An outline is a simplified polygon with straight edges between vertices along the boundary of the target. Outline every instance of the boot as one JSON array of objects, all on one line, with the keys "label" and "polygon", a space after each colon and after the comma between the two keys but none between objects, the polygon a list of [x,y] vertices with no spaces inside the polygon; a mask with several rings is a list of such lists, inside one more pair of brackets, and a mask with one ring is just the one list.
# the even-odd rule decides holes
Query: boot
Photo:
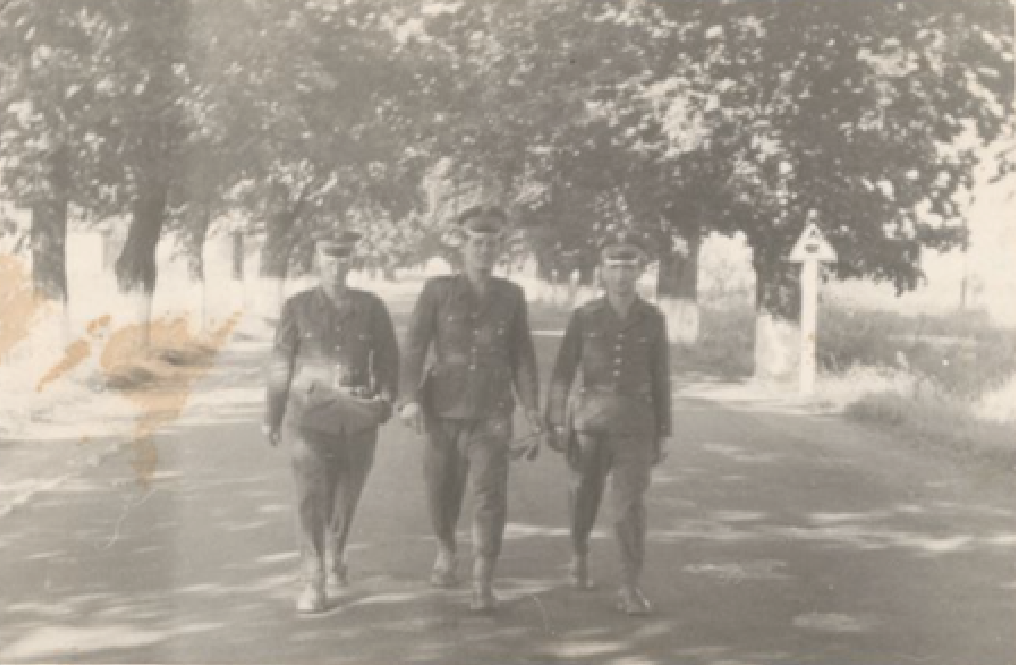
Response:
[{"label": "boot", "polygon": [[492,588],[495,564],[495,560],[491,558],[478,557],[474,563],[471,609],[475,612],[484,613],[492,613],[495,609],[496,601]]},{"label": "boot", "polygon": [[617,607],[619,611],[630,616],[645,616],[651,614],[652,610],[651,604],[644,595],[639,587],[634,583],[625,583],[619,590]]},{"label": "boot", "polygon": [[569,581],[574,588],[581,590],[588,590],[592,589],[596,586],[589,576],[588,565],[588,559],[586,555],[581,555],[577,554],[572,557],[568,570]]},{"label": "boot", "polygon": [[349,586],[348,577],[348,567],[346,563],[342,562],[334,565],[328,574],[326,587],[329,596],[338,595]]},{"label": "boot", "polygon": [[455,553],[449,548],[442,546],[439,549],[433,568],[430,580],[432,586],[438,588],[452,588],[456,586],[458,581],[456,576],[457,560]]},{"label": "boot", "polygon": [[296,604],[298,613],[303,614],[317,614],[325,611],[327,598],[325,592],[324,585],[321,580],[315,580],[306,583],[297,600]]}]

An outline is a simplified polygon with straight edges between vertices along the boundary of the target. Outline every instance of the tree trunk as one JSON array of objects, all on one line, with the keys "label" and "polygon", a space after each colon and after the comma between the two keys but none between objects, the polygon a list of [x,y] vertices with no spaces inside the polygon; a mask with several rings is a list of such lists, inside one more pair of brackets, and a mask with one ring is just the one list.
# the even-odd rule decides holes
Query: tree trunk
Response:
[{"label": "tree trunk", "polygon": [[579,275],[578,285],[582,286],[593,287],[598,286],[598,279],[599,275],[598,270],[598,264],[594,263],[589,264],[584,264],[578,267]]},{"label": "tree trunk", "polygon": [[207,236],[211,221],[211,212],[206,208],[202,207],[194,212],[195,217],[192,222],[191,229],[191,239],[187,263],[189,278],[197,283],[205,280],[205,268],[204,253]]},{"label": "tree trunk", "polygon": [[244,267],[245,251],[245,238],[243,232],[232,232],[232,276],[234,281],[242,282],[245,277]]},{"label": "tree trunk", "polygon": [[697,300],[698,262],[701,243],[701,231],[699,223],[695,222],[682,227],[682,234],[687,247],[681,251],[666,247],[659,257],[657,288],[658,303],[667,320],[670,343],[692,346],[697,342],[699,334],[699,312]]},{"label": "tree trunk", "polygon": [[112,272],[115,268],[115,262],[118,254],[117,249],[119,238],[113,229],[106,228],[102,232],[102,253],[101,266],[104,273]]},{"label": "tree trunk", "polygon": [[294,228],[296,215],[290,210],[281,210],[271,214],[267,220],[265,244],[262,250],[260,272],[262,277],[284,279],[288,276],[289,263],[296,236]]},{"label": "tree trunk", "polygon": [[265,243],[262,249],[260,266],[261,284],[261,296],[257,308],[262,316],[269,319],[276,319],[281,311],[285,293],[285,282],[288,275],[290,260],[296,236],[295,226],[297,215],[295,210],[286,207],[285,209],[277,209],[271,213],[267,221]]},{"label": "tree trunk", "polygon": [[200,206],[194,213],[195,217],[191,222],[191,239],[187,263],[189,279],[198,287],[198,311],[194,312],[199,317],[202,334],[210,329],[210,309],[208,301],[208,288],[204,255],[208,229],[211,223],[211,214],[208,208]]},{"label": "tree trunk", "polygon": [[141,290],[148,294],[153,294],[157,278],[156,251],[165,217],[167,198],[167,187],[161,183],[150,183],[141,189],[133,206],[133,216],[124,246],[114,266],[119,288],[124,293]]},{"label": "tree trunk", "polygon": [[315,268],[314,247],[314,240],[305,235],[294,231],[294,238],[291,246],[289,263],[291,267],[295,267],[298,278],[312,274]]},{"label": "tree trunk", "polygon": [[31,239],[33,284],[36,297],[67,304],[68,290],[66,251],[68,212],[68,194],[70,179],[67,149],[58,149],[51,154],[48,165],[49,191],[45,199],[35,202],[31,209]]},{"label": "tree trunk", "polygon": [[126,240],[120,255],[115,264],[115,272],[119,289],[123,294],[137,299],[137,313],[142,332],[141,343],[146,348],[150,340],[151,307],[157,276],[156,251],[165,219],[168,194],[168,188],[164,180],[142,178],[139,184],[139,190],[133,206],[133,213]]},{"label": "tree trunk", "polygon": [[799,364],[800,328],[799,319],[799,289],[797,267],[783,261],[777,256],[767,256],[755,248],[753,262],[756,274],[755,377],[778,381],[792,381],[797,375]]}]

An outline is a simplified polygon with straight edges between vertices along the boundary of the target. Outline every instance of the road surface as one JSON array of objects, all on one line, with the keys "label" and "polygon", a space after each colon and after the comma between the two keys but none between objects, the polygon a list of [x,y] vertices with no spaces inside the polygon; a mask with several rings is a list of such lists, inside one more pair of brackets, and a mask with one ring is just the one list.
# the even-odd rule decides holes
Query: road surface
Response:
[{"label": "road surface", "polygon": [[[598,588],[585,593],[568,588],[564,576],[568,555],[564,462],[546,449],[536,462],[513,464],[509,529],[497,578],[502,610],[493,618],[470,615],[466,590],[434,591],[426,584],[433,553],[423,498],[420,439],[397,425],[387,426],[352,535],[350,592],[325,616],[300,619],[294,611],[296,561],[289,464],[284,451],[270,448],[260,436],[262,343],[247,340],[227,347],[214,370],[197,385],[181,418],[155,436],[153,448],[130,445],[44,490],[0,522],[0,662],[121,663],[384,663],[793,664],[1011,665],[1016,662],[1016,507],[1013,476],[941,457],[753,389],[681,378],[675,407],[678,446],[655,474],[649,502],[650,530],[645,587],[658,612],[645,620],[614,613],[615,547],[602,514],[591,558]],[[556,348],[558,338],[542,334],[537,341],[544,359]],[[459,529],[468,544],[468,506]]]}]

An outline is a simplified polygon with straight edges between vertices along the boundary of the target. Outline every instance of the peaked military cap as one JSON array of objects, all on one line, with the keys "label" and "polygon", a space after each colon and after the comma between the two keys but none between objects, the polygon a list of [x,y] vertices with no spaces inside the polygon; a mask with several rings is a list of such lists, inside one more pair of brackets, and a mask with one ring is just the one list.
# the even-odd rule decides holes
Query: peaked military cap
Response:
[{"label": "peaked military cap", "polygon": [[480,234],[500,234],[508,228],[508,216],[502,208],[494,205],[476,205],[465,210],[457,217],[456,221],[463,231],[471,235]]},{"label": "peaked military cap", "polygon": [[316,249],[323,254],[334,258],[347,259],[352,257],[355,253],[357,243],[362,239],[362,234],[358,232],[345,230],[341,231],[333,229],[323,229],[314,235]]},{"label": "peaked military cap", "polygon": [[600,243],[601,257],[605,265],[639,265],[647,261],[648,255],[644,238],[630,230],[624,229],[611,229],[605,234]]}]

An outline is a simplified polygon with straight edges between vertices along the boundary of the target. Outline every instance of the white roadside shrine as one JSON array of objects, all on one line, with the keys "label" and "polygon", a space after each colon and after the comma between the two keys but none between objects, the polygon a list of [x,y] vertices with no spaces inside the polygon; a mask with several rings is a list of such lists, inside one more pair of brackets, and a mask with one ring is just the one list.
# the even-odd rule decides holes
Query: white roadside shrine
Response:
[{"label": "white roadside shrine", "polygon": [[835,250],[827,241],[816,223],[812,214],[807,225],[789,255],[787,261],[801,264],[800,289],[800,342],[799,391],[801,395],[807,396],[814,393],[817,363],[816,354],[817,321],[818,315],[819,265],[824,262],[834,262],[838,259]]}]

